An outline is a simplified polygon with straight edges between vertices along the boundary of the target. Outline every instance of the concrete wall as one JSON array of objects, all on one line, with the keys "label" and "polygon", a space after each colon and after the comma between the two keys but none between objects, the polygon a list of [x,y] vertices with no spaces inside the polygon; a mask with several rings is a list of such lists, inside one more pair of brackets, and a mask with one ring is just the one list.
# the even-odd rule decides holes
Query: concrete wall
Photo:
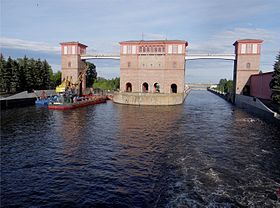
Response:
[{"label": "concrete wall", "polygon": [[280,121],[279,116],[276,112],[274,112],[267,107],[257,98],[249,96],[240,95],[236,95],[235,105],[240,108],[244,109],[247,111],[257,115],[270,121],[278,125],[280,125]]},{"label": "concrete wall", "polygon": [[170,94],[158,93],[128,93],[124,92],[116,93],[114,94],[113,101],[116,103],[122,104],[139,105],[178,105],[183,103],[189,91],[185,92],[187,93],[174,93]]},{"label": "concrete wall", "polygon": [[260,98],[265,99],[271,100],[271,96],[272,92],[269,85],[272,79],[273,72],[269,72],[267,73],[252,75],[250,78],[250,95],[256,97]]}]

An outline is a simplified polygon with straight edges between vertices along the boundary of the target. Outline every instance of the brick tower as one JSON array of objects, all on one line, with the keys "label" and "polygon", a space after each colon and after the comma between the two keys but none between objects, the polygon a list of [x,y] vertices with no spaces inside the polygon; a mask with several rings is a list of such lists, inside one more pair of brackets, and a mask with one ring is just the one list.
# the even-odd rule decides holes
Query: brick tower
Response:
[{"label": "brick tower", "polygon": [[[60,43],[61,47],[61,57],[62,77],[62,81],[66,79],[67,80],[71,81],[73,83],[77,83],[79,75],[83,73],[86,69],[86,65],[84,61],[81,60],[81,56],[82,54],[86,54],[86,50],[87,46],[78,42],[62,42],[64,43]],[[85,89],[86,85],[86,77],[87,76],[83,75],[82,82],[80,84],[83,90]]]},{"label": "brick tower", "polygon": [[260,58],[261,46],[262,40],[252,39],[241,39],[243,40],[238,40],[234,43],[235,49],[236,59],[234,63],[234,84],[235,94],[240,95],[238,94],[248,95],[250,91],[250,87],[248,82],[251,75],[260,73],[259,72],[260,64]]}]

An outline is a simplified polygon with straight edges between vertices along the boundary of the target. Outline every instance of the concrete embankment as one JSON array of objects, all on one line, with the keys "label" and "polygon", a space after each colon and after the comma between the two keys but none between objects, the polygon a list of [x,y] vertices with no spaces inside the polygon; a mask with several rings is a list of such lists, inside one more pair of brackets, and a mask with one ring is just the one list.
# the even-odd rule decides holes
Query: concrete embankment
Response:
[{"label": "concrete embankment", "polygon": [[170,94],[160,93],[137,93],[123,92],[115,93],[113,99],[115,103],[123,104],[136,105],[178,105],[183,103],[187,95],[190,91],[190,89],[189,89],[184,93],[174,93]]},{"label": "concrete embankment", "polygon": [[[1,105],[1,109],[4,109],[16,107],[21,107],[25,106],[34,105],[35,103],[36,98],[42,94],[43,90],[36,90],[34,94],[34,92],[29,93],[26,91],[20,93],[4,98],[0,98]],[[47,96],[51,96],[56,94],[55,91],[56,90],[44,90],[46,95]]]},{"label": "concrete embankment", "polygon": [[248,112],[258,116],[258,117],[263,118],[270,121],[271,122],[275,123],[276,125],[280,125],[280,115],[276,112],[272,110],[268,107],[259,99],[255,97],[242,95],[235,95],[235,102],[233,102],[233,95],[223,93],[209,88],[208,91],[209,91],[232,103],[233,103],[239,108],[243,109]]}]

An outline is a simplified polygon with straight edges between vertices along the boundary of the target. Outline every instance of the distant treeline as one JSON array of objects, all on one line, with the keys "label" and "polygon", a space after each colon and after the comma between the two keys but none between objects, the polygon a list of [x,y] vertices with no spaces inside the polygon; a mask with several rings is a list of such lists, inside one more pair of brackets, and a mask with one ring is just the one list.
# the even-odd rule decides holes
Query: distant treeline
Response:
[{"label": "distant treeline", "polygon": [[41,59],[36,60],[32,58],[28,58],[25,56],[24,58],[12,59],[10,56],[6,61],[2,54],[0,54],[0,91],[6,93],[15,93],[23,91],[32,91],[33,89],[37,90],[44,89],[53,89],[61,83],[61,73],[60,71],[53,73],[52,69],[46,60],[39,60]]},{"label": "distant treeline", "polygon": [[100,77],[97,77],[96,81],[95,79],[94,81],[93,88],[99,88],[105,90],[115,90],[119,89],[120,85],[120,78],[118,77],[112,79],[108,79],[108,80],[104,78]]},{"label": "distant treeline", "polygon": [[234,92],[233,87],[233,81],[231,80],[224,79],[220,79],[219,84],[217,86],[216,90],[218,90],[225,93],[232,93]]}]

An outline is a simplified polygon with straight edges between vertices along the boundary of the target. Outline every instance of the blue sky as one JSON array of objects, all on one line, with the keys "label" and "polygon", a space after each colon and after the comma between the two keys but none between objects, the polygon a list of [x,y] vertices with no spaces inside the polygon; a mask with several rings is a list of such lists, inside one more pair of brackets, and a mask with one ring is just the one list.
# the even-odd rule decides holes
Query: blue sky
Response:
[{"label": "blue sky", "polygon": [[[21,57],[25,55],[36,58],[46,59],[51,65],[54,71],[60,70],[60,52],[59,43],[66,41],[78,41],[89,46],[88,53],[119,53],[119,41],[141,39],[143,33],[144,39],[180,39],[188,41],[189,45],[187,49],[187,53],[233,53],[233,42],[238,39],[247,38],[263,39],[261,62],[261,68],[263,72],[272,70],[276,55],[280,49],[280,0],[274,0],[155,0],[55,0],[1,0],[1,51],[5,57],[10,56],[14,58]],[[221,78],[231,79],[233,66],[232,61],[212,60],[198,60],[186,62],[186,81],[200,83],[210,82],[215,84]],[[109,78],[119,76],[119,61],[96,60],[91,62],[96,63],[98,75]]]}]

